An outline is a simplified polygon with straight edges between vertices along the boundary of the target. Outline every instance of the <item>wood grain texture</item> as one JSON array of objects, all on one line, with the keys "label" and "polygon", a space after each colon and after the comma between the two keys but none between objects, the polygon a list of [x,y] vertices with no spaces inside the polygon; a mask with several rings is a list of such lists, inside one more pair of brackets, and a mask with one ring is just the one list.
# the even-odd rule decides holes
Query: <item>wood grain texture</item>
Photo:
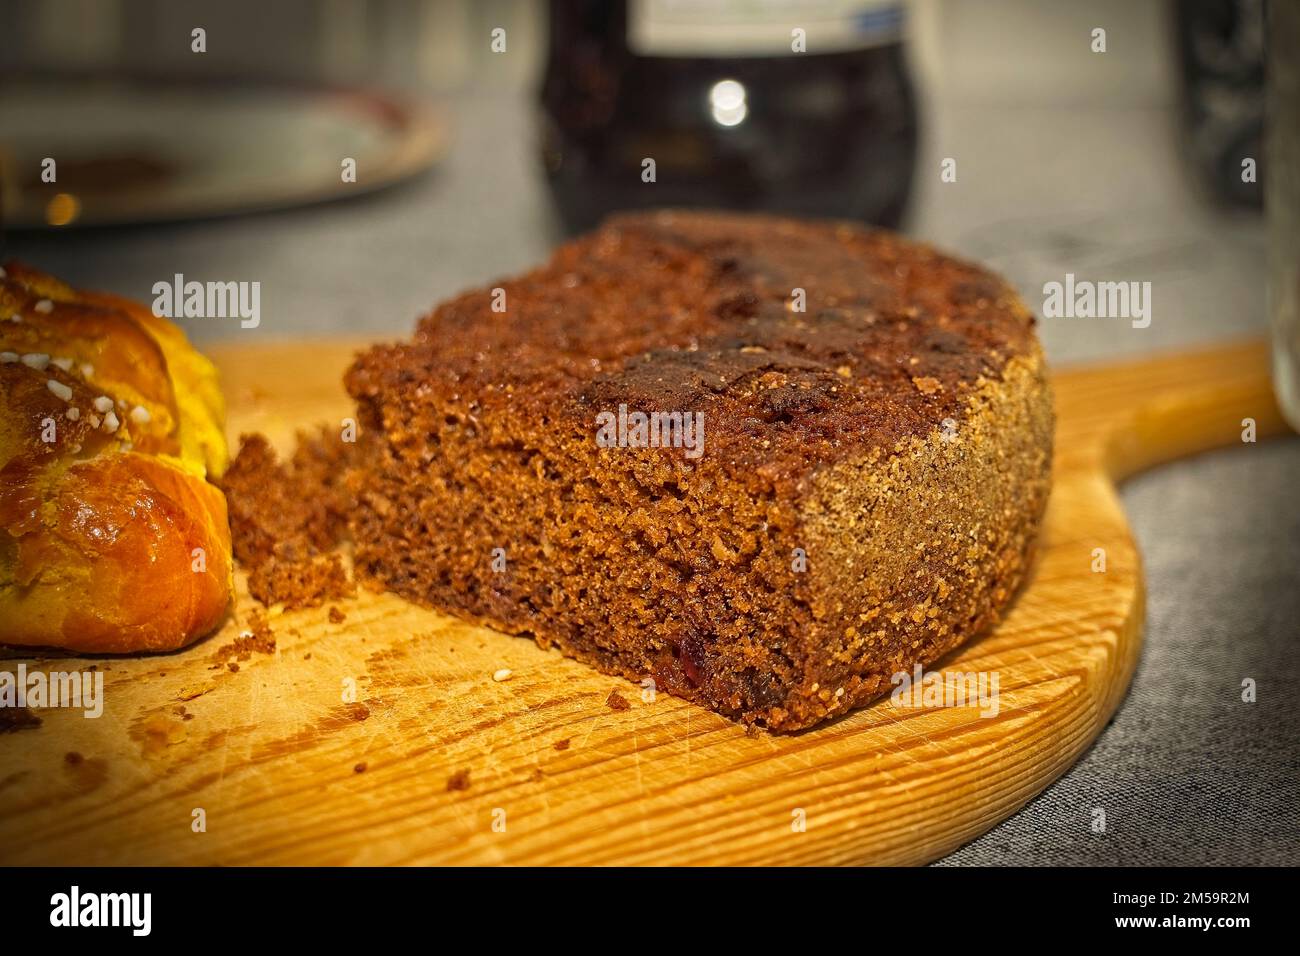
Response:
[{"label": "wood grain texture", "polygon": [[[184,651],[164,656],[98,659],[105,676],[106,713],[96,721],[69,710],[41,710],[41,727],[0,734],[0,863],[121,864],[889,864],[926,862],[947,853],[1016,811],[1073,763],[1104,726],[1126,691],[1138,656],[1144,597],[1139,556],[1113,488],[1116,479],[1162,461],[1241,441],[1242,418],[1255,418],[1261,438],[1284,429],[1270,390],[1264,346],[1249,343],[1132,364],[1061,371],[1054,378],[1059,419],[1055,482],[1034,574],[999,627],[942,661],[945,670],[998,672],[999,712],[984,718],[976,708],[908,709],[883,701],[819,728],[789,737],[750,731],[667,695],[644,700],[639,686],[592,671],[532,644],[413,607],[394,597],[365,594],[339,605],[347,620],[330,624],[325,608],[275,616],[276,650],[229,666],[228,646],[256,606],[241,588],[236,614],[221,632]],[[259,429],[287,448],[296,428],[349,414],[338,378],[352,350],[345,344],[230,347],[215,351],[230,401],[231,434]],[[63,670],[89,667],[86,660],[11,655],[0,666]],[[206,833],[191,832],[193,809],[206,812]],[[1094,548],[1106,549],[1106,572],[1092,572]],[[616,712],[606,701],[616,688],[631,706]],[[343,700],[345,680],[356,682],[356,702]],[[807,820],[803,833],[792,826],[799,810]]]}]

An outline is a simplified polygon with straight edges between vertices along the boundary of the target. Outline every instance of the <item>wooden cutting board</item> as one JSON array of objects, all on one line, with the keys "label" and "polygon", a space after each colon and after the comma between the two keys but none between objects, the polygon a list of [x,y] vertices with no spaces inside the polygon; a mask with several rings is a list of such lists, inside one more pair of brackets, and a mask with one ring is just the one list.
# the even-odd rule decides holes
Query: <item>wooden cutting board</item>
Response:
[{"label": "wooden cutting board", "polygon": [[[96,720],[68,710],[42,710],[40,727],[0,734],[0,862],[12,864],[889,864],[925,862],[944,855],[1013,813],[1072,764],[1102,729],[1124,695],[1139,653],[1144,594],[1139,557],[1114,490],[1114,480],[1159,462],[1242,441],[1243,418],[1255,418],[1260,438],[1284,430],[1271,394],[1265,347],[1249,344],[1131,364],[1060,371],[1054,378],[1059,419],[1055,480],[1037,567],[1001,626],[944,661],[947,670],[999,672],[999,713],[985,718],[974,708],[904,709],[885,701],[793,737],[750,731],[667,695],[644,700],[640,686],[600,674],[522,639],[467,625],[388,596],[364,595],[339,605],[347,620],[331,624],[324,608],[274,616],[275,652],[237,661],[227,649],[255,607],[241,585],[236,615],[221,632],[186,650],[165,656],[98,659],[105,676],[105,713]],[[231,434],[259,429],[287,448],[297,427],[341,419],[349,410],[338,380],[352,350],[344,343],[220,348],[215,352],[229,395]],[[2,667],[85,668],[93,662],[11,654]],[[616,712],[606,701],[616,688],[631,707]],[[1105,572],[1093,571],[1097,548],[1105,549]],[[200,808],[206,829],[194,832]]]}]

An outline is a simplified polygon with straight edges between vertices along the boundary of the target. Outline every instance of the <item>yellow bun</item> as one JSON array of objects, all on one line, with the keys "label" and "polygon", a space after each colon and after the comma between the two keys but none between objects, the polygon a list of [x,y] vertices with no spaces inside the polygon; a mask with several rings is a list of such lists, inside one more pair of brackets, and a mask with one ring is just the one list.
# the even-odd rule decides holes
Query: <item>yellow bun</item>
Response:
[{"label": "yellow bun", "polygon": [[86,652],[165,650],[183,646],[215,627],[226,613],[232,591],[230,539],[224,496],[205,477],[219,475],[227,463],[222,400],[214,367],[189,344],[181,330],[139,305],[113,296],[77,292],[58,280],[17,264],[6,262],[0,284],[0,588],[0,643],[61,647]]}]

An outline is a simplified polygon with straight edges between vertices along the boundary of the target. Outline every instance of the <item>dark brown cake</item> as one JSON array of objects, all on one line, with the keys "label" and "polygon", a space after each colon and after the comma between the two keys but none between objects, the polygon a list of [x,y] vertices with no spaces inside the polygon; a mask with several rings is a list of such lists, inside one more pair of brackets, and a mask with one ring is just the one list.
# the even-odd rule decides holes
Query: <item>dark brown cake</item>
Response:
[{"label": "dark brown cake", "polygon": [[248,593],[268,605],[279,603],[286,608],[313,607],[355,592],[337,544],[346,533],[346,516],[351,500],[344,488],[350,447],[324,429],[316,434],[299,434],[297,449],[290,462],[282,464],[263,435],[242,435],[238,453],[219,482],[227,497],[234,555],[248,571]]},{"label": "dark brown cake", "polygon": [[[667,212],[616,217],[597,232],[561,247],[547,266],[491,288],[465,293],[422,319],[412,342],[369,350],[348,370],[346,385],[359,404],[358,497],[351,519],[358,577],[415,601],[551,645],[604,671],[643,681],[732,717],[782,731],[807,727],[889,690],[891,675],[931,661],[992,624],[1023,578],[1048,493],[1053,412],[1032,316],[1005,282],[984,270],[890,234],[848,224],[819,224],[725,214]],[[703,415],[703,453],[684,447],[600,447],[597,426],[625,410]]]}]

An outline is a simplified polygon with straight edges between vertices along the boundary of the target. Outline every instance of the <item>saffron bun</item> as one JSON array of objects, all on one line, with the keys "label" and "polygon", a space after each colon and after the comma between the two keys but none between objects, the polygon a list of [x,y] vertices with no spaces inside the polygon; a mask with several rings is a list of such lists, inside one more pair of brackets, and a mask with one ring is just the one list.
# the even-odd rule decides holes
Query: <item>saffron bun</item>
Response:
[{"label": "saffron bun", "polygon": [[164,651],[182,647],[212,630],[225,617],[232,595],[231,544],[225,497],[211,482],[225,469],[224,407],[214,366],[192,347],[181,330],[139,304],[114,296],[80,291],[28,267],[10,261],[0,274],[0,575],[0,644],[55,647],[86,653]]}]

